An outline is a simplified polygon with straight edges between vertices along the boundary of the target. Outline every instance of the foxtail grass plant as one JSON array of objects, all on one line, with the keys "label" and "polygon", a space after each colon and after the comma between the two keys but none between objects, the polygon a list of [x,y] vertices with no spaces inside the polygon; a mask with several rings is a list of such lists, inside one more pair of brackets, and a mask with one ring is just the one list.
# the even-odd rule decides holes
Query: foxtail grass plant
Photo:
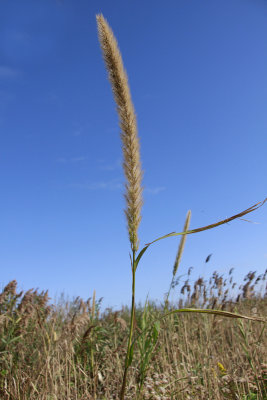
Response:
[{"label": "foxtail grass plant", "polygon": [[[188,230],[190,218],[190,214],[188,214],[184,231],[179,233],[173,232],[163,236],[149,243],[138,253],[139,246],[138,229],[141,219],[141,210],[143,202],[142,193],[142,178],[143,174],[141,164],[139,138],[138,138],[136,117],[134,107],[131,98],[127,75],[123,63],[116,39],[110,27],[101,13],[96,16],[97,22],[99,39],[103,56],[117,107],[120,125],[123,156],[123,167],[126,181],[125,186],[125,193],[126,207],[125,212],[131,249],[132,291],[131,314],[127,349],[119,399],[124,400],[126,391],[127,377],[128,371],[133,359],[134,346],[138,337],[139,341],[141,335],[145,334],[150,328],[146,328],[133,340],[135,321],[135,277],[137,268],[141,258],[144,254],[150,245],[162,239],[178,235],[182,235],[182,239],[173,271],[173,279],[174,279],[179,263],[184,245],[186,235],[196,233],[216,227],[241,217],[259,208],[266,200],[251,207],[231,217],[213,224],[192,230]],[[233,313],[220,310],[216,310],[188,309],[184,308],[165,313],[159,320],[163,319],[170,315],[182,312],[186,312],[190,313],[195,312],[212,314],[236,318],[242,318],[260,320],[259,318],[248,317]],[[152,330],[155,325],[155,320],[152,324]]]},{"label": "foxtail grass plant", "polygon": [[142,196],[142,187],[141,185],[142,175],[139,140],[137,130],[137,126],[136,117],[129,87],[127,75],[123,65],[122,59],[117,42],[110,27],[102,15],[97,15],[99,38],[110,81],[117,106],[117,110],[120,121],[122,148],[124,158],[123,167],[126,180],[125,190],[126,208],[125,212],[128,226],[128,231],[132,254],[131,260],[132,272],[132,300],[130,330],[121,395],[123,400],[126,386],[127,373],[129,364],[134,323],[135,303],[135,285],[136,253],[139,246],[138,229],[141,219],[141,209],[143,201]]}]

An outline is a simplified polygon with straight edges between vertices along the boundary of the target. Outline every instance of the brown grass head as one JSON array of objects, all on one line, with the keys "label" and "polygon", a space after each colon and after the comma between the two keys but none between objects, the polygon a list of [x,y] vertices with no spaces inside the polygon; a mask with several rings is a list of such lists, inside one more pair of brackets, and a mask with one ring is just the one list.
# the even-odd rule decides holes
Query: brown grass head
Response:
[{"label": "brown grass head", "polygon": [[[177,271],[179,266],[184,248],[187,235],[183,235],[180,240],[180,242],[176,257],[173,269],[173,277],[175,277]],[[183,232],[187,231],[188,230],[191,218],[191,210],[190,210],[187,212],[185,224],[184,225]]]},{"label": "brown grass head", "polygon": [[142,194],[143,189],[141,185],[142,177],[142,173],[140,157],[140,148],[137,130],[137,125],[135,112],[131,97],[128,81],[127,74],[124,68],[122,59],[116,39],[111,29],[102,14],[97,14],[97,20],[99,39],[104,59],[108,73],[108,77],[111,84],[114,97],[117,107],[117,111],[119,116],[121,132],[122,147],[124,159],[123,166],[126,179],[126,191],[125,195],[126,203],[126,208],[125,212],[127,220],[129,237],[132,249],[137,252],[139,243],[138,236],[138,229],[141,219],[141,208],[143,203]]}]

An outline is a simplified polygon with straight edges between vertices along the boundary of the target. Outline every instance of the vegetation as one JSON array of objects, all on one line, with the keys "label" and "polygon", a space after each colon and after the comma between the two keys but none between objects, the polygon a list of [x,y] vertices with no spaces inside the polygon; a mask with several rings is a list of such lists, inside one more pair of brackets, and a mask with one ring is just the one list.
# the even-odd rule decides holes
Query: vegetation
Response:
[{"label": "vegetation", "polygon": [[[95,296],[85,302],[79,298],[70,303],[64,301],[56,305],[49,305],[48,293],[30,290],[24,294],[16,292],[17,284],[14,280],[6,286],[0,296],[0,395],[3,400],[37,400],[134,399],[267,399],[266,376],[266,345],[265,322],[262,316],[267,301],[266,290],[262,287],[258,291],[259,284],[265,285],[267,273],[257,277],[253,271],[245,277],[246,282],[235,300],[230,295],[230,289],[234,290],[231,273],[227,280],[215,272],[208,283],[200,277],[191,288],[189,278],[184,282],[178,307],[172,307],[169,302],[170,291],[178,285],[176,276],[187,235],[211,229],[241,217],[259,208],[266,200],[222,221],[199,228],[189,230],[191,211],[187,214],[183,232],[167,234],[147,244],[139,251],[138,228],[141,220],[142,196],[142,173],[139,141],[135,113],[132,102],[126,74],[116,40],[110,27],[102,15],[97,15],[99,38],[120,121],[122,147],[124,158],[126,216],[131,252],[132,286],[132,300],[130,310],[126,307],[120,311],[106,310],[100,316],[100,302],[96,302]],[[170,287],[162,307],[148,302],[142,307],[135,307],[135,275],[141,259],[149,246],[158,241],[175,235],[182,235],[174,265]]]},{"label": "vegetation", "polygon": [[[30,290],[25,293],[17,293],[17,281],[12,281],[5,287],[0,295],[0,400],[97,400],[118,399],[123,375],[130,316],[130,310],[126,307],[119,311],[107,309],[100,313],[100,301],[96,301],[94,297],[85,301],[79,298],[67,303],[64,299],[53,305],[49,303],[48,293]],[[223,318],[219,315],[173,314],[161,320],[161,330],[152,322],[162,317],[166,311],[166,302],[159,305],[147,302],[145,306],[136,308],[136,333],[147,332],[138,339],[132,363],[128,372],[128,382],[125,399],[155,399],[187,399],[267,399],[267,345],[266,324],[245,320]],[[215,272],[206,282],[202,277],[192,284],[189,269],[187,277],[175,287],[175,293],[179,293],[179,308],[192,307],[233,311],[256,317],[266,316],[267,298],[267,269],[264,275],[256,276],[255,272],[247,274],[240,288],[233,281],[232,270],[226,278]],[[145,330],[151,323],[154,328]],[[169,305],[169,311],[176,307]]]},{"label": "vegetation", "polygon": [[192,230],[188,230],[190,221],[191,211],[188,212],[183,232],[177,233],[173,232],[159,238],[148,244],[138,253],[139,246],[138,229],[141,219],[141,210],[143,202],[142,195],[142,174],[139,140],[135,112],[128,83],[127,73],[124,68],[122,59],[116,39],[110,27],[102,14],[96,16],[97,20],[99,39],[105,63],[117,108],[121,131],[122,149],[124,158],[123,167],[126,181],[125,188],[126,209],[125,211],[131,249],[132,293],[131,312],[126,354],[121,389],[119,399],[124,400],[125,398],[128,371],[131,366],[137,342],[141,353],[140,366],[140,383],[137,398],[140,399],[150,359],[156,346],[160,328],[160,321],[177,313],[203,313],[234,318],[251,319],[251,318],[222,310],[182,308],[168,312],[167,308],[170,289],[166,297],[165,312],[160,318],[154,318],[147,327],[147,315],[149,308],[145,307],[144,316],[141,320],[141,333],[134,338],[135,329],[137,325],[135,305],[135,276],[140,260],[150,245],[160,240],[177,235],[182,235],[173,271],[173,275],[170,288],[173,286],[175,277],[184,247],[186,235],[211,229],[252,212],[263,204],[266,200],[251,207],[246,210],[227,219],[207,226]]}]

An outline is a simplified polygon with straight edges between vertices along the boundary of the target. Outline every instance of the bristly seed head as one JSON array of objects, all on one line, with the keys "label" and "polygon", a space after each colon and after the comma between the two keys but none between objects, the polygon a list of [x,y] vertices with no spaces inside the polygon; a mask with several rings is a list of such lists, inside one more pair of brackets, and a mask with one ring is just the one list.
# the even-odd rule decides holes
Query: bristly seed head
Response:
[{"label": "bristly seed head", "polygon": [[139,246],[138,233],[138,229],[141,219],[141,210],[143,202],[142,194],[143,190],[141,183],[143,174],[142,171],[140,157],[140,149],[135,112],[131,97],[127,75],[123,65],[122,59],[117,42],[110,27],[102,14],[96,16],[97,20],[99,39],[104,59],[108,73],[108,77],[111,84],[114,97],[117,107],[117,111],[119,116],[121,132],[122,147],[124,159],[123,166],[124,172],[126,179],[126,191],[125,195],[126,203],[126,208],[125,212],[127,220],[129,237],[131,245],[133,251],[137,251]]},{"label": "bristly seed head", "polygon": [[[173,278],[174,278],[177,272],[178,267],[180,263],[181,259],[185,244],[186,238],[187,235],[182,235],[179,246],[175,261],[173,269]],[[185,224],[184,225],[183,232],[185,232],[188,230],[191,218],[191,210],[190,210],[187,212]],[[189,274],[190,276],[190,273]]]}]

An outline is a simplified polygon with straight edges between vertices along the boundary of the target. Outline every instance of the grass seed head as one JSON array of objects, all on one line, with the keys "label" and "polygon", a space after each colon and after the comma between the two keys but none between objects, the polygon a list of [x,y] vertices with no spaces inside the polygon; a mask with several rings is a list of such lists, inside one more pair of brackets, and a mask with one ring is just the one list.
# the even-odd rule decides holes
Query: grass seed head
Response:
[{"label": "grass seed head", "polygon": [[140,148],[137,127],[136,117],[128,83],[128,79],[127,74],[124,68],[122,59],[116,39],[110,27],[102,14],[98,14],[97,20],[99,39],[104,59],[108,73],[108,77],[111,84],[114,97],[117,107],[117,111],[119,116],[121,132],[122,147],[124,159],[123,166],[124,172],[126,179],[126,191],[125,195],[126,203],[126,208],[125,212],[127,220],[129,237],[132,250],[137,251],[139,246],[138,233],[138,229],[141,219],[141,209],[143,202],[142,193],[143,189],[141,185],[142,177],[142,171],[140,157]]},{"label": "grass seed head", "polygon": [[[179,266],[184,248],[187,235],[182,235],[179,246],[173,269],[173,277],[175,276]],[[191,210],[190,210],[187,212],[185,224],[184,225],[183,232],[187,231],[189,227],[191,216]]]}]

